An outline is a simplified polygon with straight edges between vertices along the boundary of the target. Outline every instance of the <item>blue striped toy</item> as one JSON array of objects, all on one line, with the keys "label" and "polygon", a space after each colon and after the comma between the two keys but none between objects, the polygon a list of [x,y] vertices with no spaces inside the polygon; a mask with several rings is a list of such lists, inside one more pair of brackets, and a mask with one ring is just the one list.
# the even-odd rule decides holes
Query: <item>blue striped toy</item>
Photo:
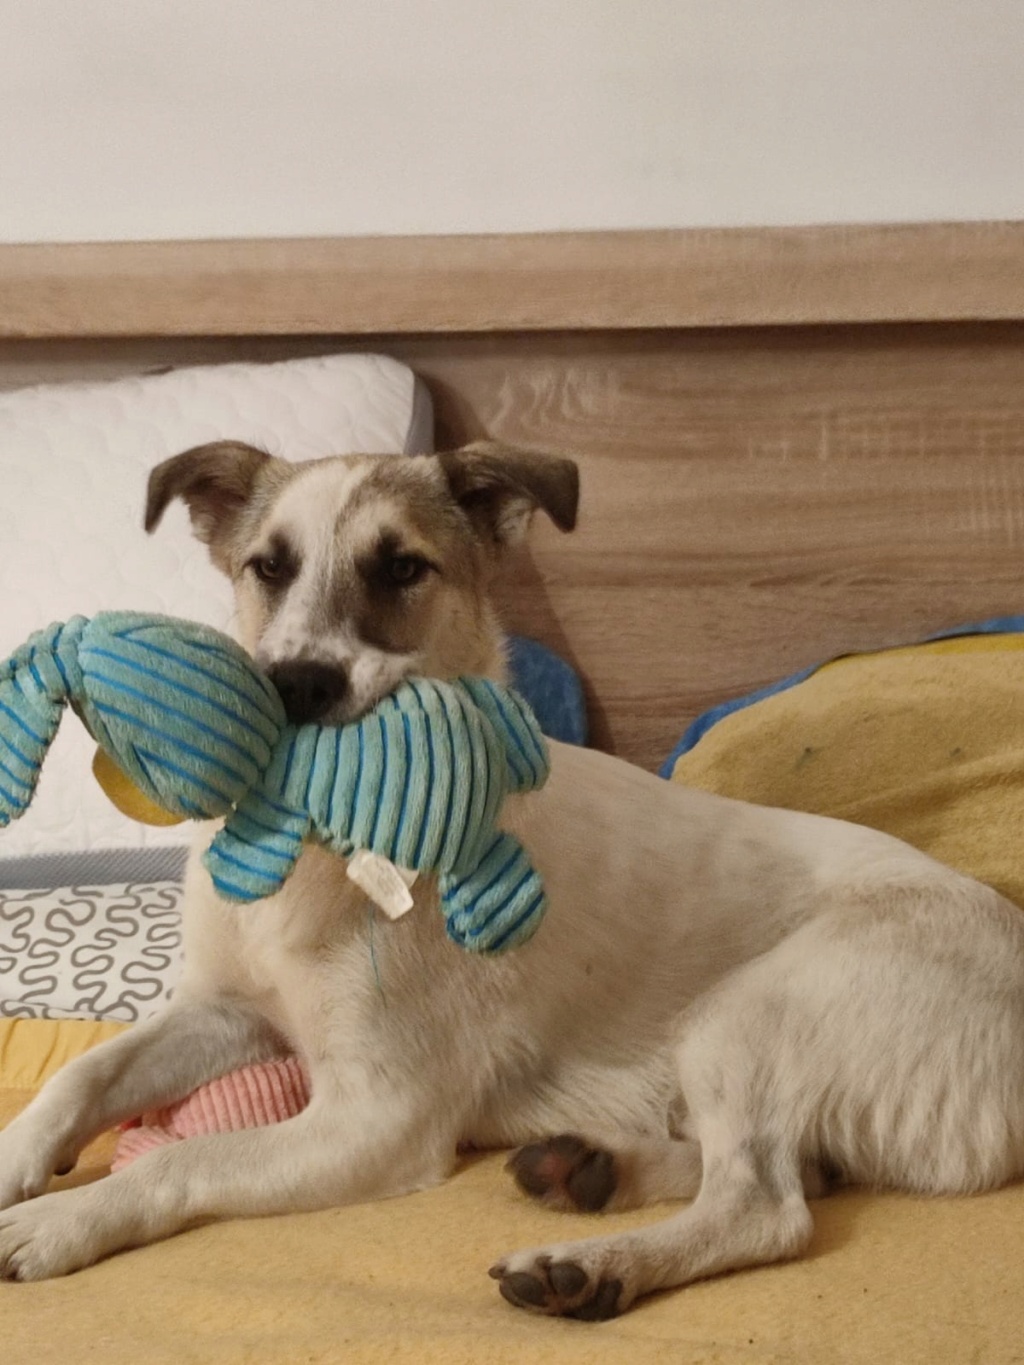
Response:
[{"label": "blue striped toy", "polygon": [[344,726],[289,725],[276,690],[232,640],[209,627],[152,614],[113,612],[53,625],[35,635],[0,666],[0,829],[26,810],[65,705],[71,703],[99,745],[149,801],[180,818],[228,817],[203,858],[220,896],[245,903],[274,894],[293,869],[304,840],[313,838],[346,857],[363,848],[417,872],[436,872],[448,937],[470,951],[496,953],[523,943],[534,933],[546,909],[542,881],[518,841],[494,827],[506,794],[538,789],[548,777],[546,745],[532,712],[515,692],[484,679],[465,678],[453,683],[410,679],[358,721]]}]

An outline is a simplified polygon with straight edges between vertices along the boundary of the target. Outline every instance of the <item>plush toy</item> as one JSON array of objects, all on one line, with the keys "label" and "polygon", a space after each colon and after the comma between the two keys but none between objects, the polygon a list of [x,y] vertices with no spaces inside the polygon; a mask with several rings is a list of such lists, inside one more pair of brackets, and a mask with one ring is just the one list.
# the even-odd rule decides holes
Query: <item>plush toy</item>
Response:
[{"label": "plush toy", "polygon": [[522,943],[534,932],[546,908],[542,883],[519,842],[494,828],[505,795],[540,787],[549,773],[544,739],[530,710],[514,692],[484,679],[409,680],[358,721],[341,727],[287,724],[276,690],[234,642],[210,628],[161,616],[119,612],[72,620],[36,634],[0,667],[0,828],[26,810],[65,704],[70,702],[102,749],[149,801],[179,817],[228,817],[203,858],[217,889],[226,900],[249,901],[272,894],[291,873],[304,840],[311,837],[347,857],[362,849],[416,872],[437,871],[447,932],[455,942],[472,951],[497,952]]},{"label": "plush toy", "polygon": [[149,1111],[121,1125],[111,1167],[116,1172],[154,1148],[199,1135],[230,1132],[273,1124],[295,1116],[307,1106],[310,1098],[309,1078],[298,1059],[293,1055],[242,1067],[202,1085],[185,1097],[159,1109]]}]

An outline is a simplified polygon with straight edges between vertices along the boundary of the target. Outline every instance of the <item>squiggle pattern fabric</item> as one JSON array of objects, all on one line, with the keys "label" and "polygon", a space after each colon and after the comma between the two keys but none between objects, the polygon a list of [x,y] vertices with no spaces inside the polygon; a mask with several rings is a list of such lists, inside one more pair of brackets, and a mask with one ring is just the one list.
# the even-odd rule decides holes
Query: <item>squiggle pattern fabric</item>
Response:
[{"label": "squiggle pattern fabric", "polygon": [[168,1001],[181,970],[180,884],[151,882],[69,887],[44,891],[0,890],[0,1016],[34,1018],[104,1018],[132,1023],[149,1017]]}]

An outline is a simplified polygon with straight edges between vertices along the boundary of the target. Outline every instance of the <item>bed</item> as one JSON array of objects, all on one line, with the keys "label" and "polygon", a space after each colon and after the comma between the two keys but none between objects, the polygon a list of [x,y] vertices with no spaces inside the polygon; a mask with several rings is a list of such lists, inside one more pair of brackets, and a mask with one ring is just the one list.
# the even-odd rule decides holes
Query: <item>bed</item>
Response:
[{"label": "bed", "polygon": [[[509,624],[551,645],[581,673],[596,744],[655,771],[688,725],[708,708],[834,656],[901,645],[957,625],[1024,611],[1024,225],[1008,223],[314,242],[182,243],[0,248],[0,387],[153,371],[172,366],[374,351],[408,364],[430,389],[440,446],[486,435],[575,453],[583,470],[580,529],[567,538],[540,524],[506,591]],[[1008,1361],[1022,1358],[1019,1267],[1024,1257],[1024,1189],[969,1200],[927,1201],[849,1191],[815,1206],[816,1238],[806,1260],[692,1287],[601,1326],[543,1321],[508,1310],[483,1272],[500,1251],[584,1233],[589,1221],[535,1210],[511,1190],[496,1154],[468,1158],[448,1186],[387,1204],[256,1223],[206,1227],[50,1284],[0,1287],[6,1357],[15,1360],[380,1361]],[[0,1021],[0,1119],[13,1113],[54,1066],[120,1025],[56,1020]],[[70,1179],[96,1178],[111,1152],[102,1138]],[[615,1221],[649,1222],[652,1210]]]}]

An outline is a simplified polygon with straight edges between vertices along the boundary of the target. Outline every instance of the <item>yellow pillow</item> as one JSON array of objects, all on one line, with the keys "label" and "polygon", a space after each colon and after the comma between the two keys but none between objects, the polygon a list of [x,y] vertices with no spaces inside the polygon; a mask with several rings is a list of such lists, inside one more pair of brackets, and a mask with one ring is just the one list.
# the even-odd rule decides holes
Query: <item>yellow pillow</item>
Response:
[{"label": "yellow pillow", "polygon": [[672,780],[737,798],[848,819],[892,833],[945,862],[992,885],[1024,907],[1024,634],[998,634],[961,637],[836,660],[797,684],[723,717],[673,766]]}]

